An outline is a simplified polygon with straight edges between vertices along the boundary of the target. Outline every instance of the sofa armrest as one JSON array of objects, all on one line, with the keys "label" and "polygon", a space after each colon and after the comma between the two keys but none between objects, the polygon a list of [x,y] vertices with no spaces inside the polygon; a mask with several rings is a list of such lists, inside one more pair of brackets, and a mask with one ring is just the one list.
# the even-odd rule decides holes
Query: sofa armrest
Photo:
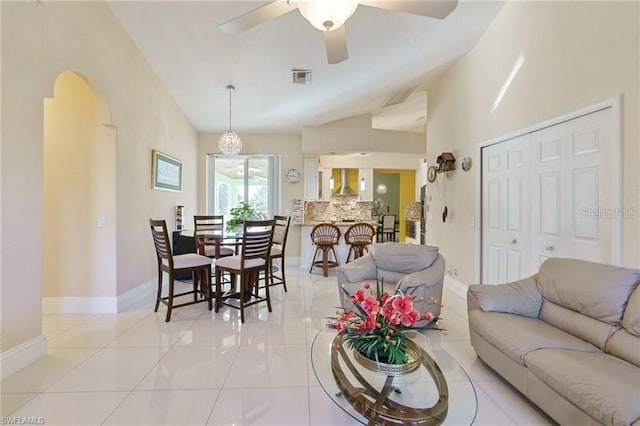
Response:
[{"label": "sofa armrest", "polygon": [[488,312],[499,312],[515,314],[534,318],[538,318],[542,305],[543,298],[538,289],[536,277],[534,276],[510,283],[494,285],[473,284],[468,287],[468,294],[471,298],[468,297],[468,308],[472,309],[476,306],[483,311]]},{"label": "sofa armrest", "polygon": [[[422,315],[426,311],[430,311],[436,319],[440,316],[445,266],[445,259],[439,254],[434,262],[426,269],[409,274],[402,278],[398,283],[396,289],[406,295],[412,295],[414,302],[414,308]],[[431,321],[425,320],[421,320],[414,326],[418,328],[426,326]]]},{"label": "sofa armrest", "polygon": [[442,283],[444,276],[445,265],[444,258],[439,254],[431,266],[425,269],[405,275],[402,279],[399,280],[397,289],[404,293],[411,293],[415,288],[422,287],[433,287]]}]

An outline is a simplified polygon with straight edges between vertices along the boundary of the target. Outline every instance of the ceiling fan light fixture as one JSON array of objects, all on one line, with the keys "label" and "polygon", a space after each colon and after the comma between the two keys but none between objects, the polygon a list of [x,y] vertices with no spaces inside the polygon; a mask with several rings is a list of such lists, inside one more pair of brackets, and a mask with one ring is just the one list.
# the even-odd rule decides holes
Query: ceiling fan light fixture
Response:
[{"label": "ceiling fan light fixture", "polygon": [[341,27],[345,22],[355,11],[358,5],[358,0],[301,0],[296,3],[301,14],[316,28],[322,31],[330,31]]},{"label": "ceiling fan light fixture", "polygon": [[236,132],[232,131],[231,124],[231,94],[235,88],[231,85],[227,85],[227,89],[229,92],[229,130],[223,133],[223,135],[219,138],[218,145],[219,150],[225,155],[235,155],[239,154],[242,149],[242,145],[240,136]]}]

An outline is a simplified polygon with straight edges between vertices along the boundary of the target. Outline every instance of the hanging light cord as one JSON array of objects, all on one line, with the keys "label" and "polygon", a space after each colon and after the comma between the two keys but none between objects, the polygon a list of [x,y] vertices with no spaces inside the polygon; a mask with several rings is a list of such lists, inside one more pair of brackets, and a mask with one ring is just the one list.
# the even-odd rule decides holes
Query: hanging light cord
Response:
[{"label": "hanging light cord", "polygon": [[232,125],[231,127],[232,119],[232,93],[234,89],[234,86],[230,85],[226,87],[228,88],[229,94],[229,130],[231,133],[232,129]]}]

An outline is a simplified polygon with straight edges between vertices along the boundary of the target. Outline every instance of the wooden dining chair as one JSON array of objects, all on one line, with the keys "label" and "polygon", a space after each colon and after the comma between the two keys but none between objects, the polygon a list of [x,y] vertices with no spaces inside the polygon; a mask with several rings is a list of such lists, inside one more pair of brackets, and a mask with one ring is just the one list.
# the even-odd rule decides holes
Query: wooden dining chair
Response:
[{"label": "wooden dining chair", "polygon": [[[173,256],[165,220],[157,220],[149,219],[153,239],[157,257],[158,269],[158,284],[156,301],[154,312],[158,311],[159,303],[167,305],[166,322],[170,321],[172,309],[207,301],[209,310],[212,310],[212,302],[210,280],[212,262],[210,258],[194,253],[190,253]],[[193,290],[174,294],[175,272],[192,272]],[[186,302],[174,305],[174,298],[193,293],[193,301]],[[162,296],[163,278],[163,272],[168,273],[168,296]],[[197,299],[200,294],[204,296],[202,300]]]},{"label": "wooden dining chair", "polygon": [[[243,225],[243,234],[240,254],[221,258],[216,260],[215,274],[216,278],[216,295],[215,312],[218,312],[219,308],[223,304],[240,310],[242,324],[245,319],[244,308],[261,302],[266,302],[270,313],[272,310],[268,284],[264,286],[264,296],[260,295],[258,281],[260,272],[264,272],[267,282],[271,279],[270,274],[270,255],[275,225],[275,220],[270,220],[257,220],[245,221]],[[221,278],[223,271],[240,276],[239,290],[227,293],[223,297]],[[237,299],[237,304],[232,301]]]},{"label": "wooden dining chair", "polygon": [[[211,258],[216,258],[235,255],[237,251],[238,245],[235,240],[220,241],[213,238],[201,237],[203,238],[197,238],[198,252],[199,253]],[[210,230],[224,232],[224,215],[194,215],[194,226],[196,233],[200,230]],[[217,247],[218,253],[216,253],[216,248]]]},{"label": "wooden dining chair", "polygon": [[[270,254],[270,258],[271,280],[269,285],[273,286],[282,284],[285,292],[287,292],[285,273],[285,250],[291,218],[290,216],[282,216],[274,215],[275,224],[274,233],[272,246]],[[280,276],[277,276],[274,270],[273,261],[275,259],[280,259]]]},{"label": "wooden dining chair", "polygon": [[345,263],[347,263],[351,260],[354,260],[364,255],[368,250],[369,245],[373,243],[373,240],[376,234],[376,230],[375,227],[368,223],[357,223],[350,226],[346,231],[344,236],[346,244],[349,245],[349,249]]},{"label": "wooden dining chair", "polygon": [[396,215],[383,215],[382,220],[382,224],[383,242],[385,238],[389,241],[395,241],[396,227]]}]

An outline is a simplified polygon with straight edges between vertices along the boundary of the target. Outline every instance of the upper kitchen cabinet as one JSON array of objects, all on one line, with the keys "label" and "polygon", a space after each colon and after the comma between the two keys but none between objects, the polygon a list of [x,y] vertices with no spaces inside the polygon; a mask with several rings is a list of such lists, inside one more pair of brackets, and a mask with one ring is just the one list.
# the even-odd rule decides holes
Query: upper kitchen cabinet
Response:
[{"label": "upper kitchen cabinet", "polygon": [[319,181],[318,156],[305,156],[303,163],[303,172],[304,194],[304,200],[317,200],[319,196]]}]

